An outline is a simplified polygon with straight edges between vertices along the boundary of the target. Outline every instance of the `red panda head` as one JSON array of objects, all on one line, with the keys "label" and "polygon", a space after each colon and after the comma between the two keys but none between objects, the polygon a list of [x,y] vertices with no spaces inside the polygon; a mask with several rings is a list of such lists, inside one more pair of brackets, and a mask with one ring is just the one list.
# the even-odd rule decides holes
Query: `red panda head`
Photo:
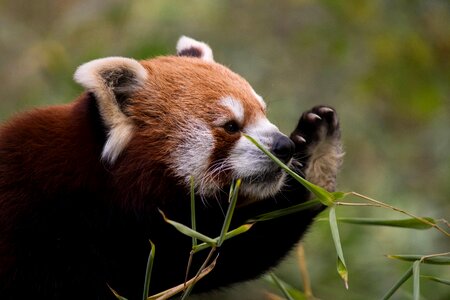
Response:
[{"label": "red panda head", "polygon": [[75,74],[75,80],[95,95],[101,116],[108,131],[108,137],[101,158],[113,165],[127,163],[126,157],[138,161],[135,172],[148,172],[157,164],[166,168],[163,176],[171,176],[188,189],[192,175],[198,192],[204,196],[210,196],[222,190],[232,179],[243,178],[241,192],[254,200],[269,196],[279,191],[283,183],[284,173],[254,145],[244,137],[242,132],[252,136],[285,162],[289,162],[293,152],[293,143],[284,135],[266,118],[266,106],[263,100],[244,79],[224,66],[214,62],[212,52],[208,45],[183,36],[177,44],[177,56],[158,57],[150,60],[138,61],[128,58],[112,57],[91,61],[79,67]]}]

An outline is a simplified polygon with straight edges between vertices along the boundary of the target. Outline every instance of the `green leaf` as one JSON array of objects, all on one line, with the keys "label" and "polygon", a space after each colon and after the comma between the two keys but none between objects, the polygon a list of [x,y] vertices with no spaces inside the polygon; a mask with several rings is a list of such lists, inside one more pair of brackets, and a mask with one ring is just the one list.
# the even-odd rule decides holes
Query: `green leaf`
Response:
[{"label": "green leaf", "polygon": [[413,299],[415,300],[419,300],[420,298],[420,265],[421,261],[419,260],[418,260],[413,263]]},{"label": "green leaf", "polygon": [[343,280],[345,285],[346,289],[348,289],[348,272],[345,261],[342,248],[341,245],[339,233],[336,219],[335,206],[334,206],[330,208],[329,215],[329,221],[332,235],[334,243],[338,257],[337,264],[337,269],[338,273]]},{"label": "green leaf", "polygon": [[128,299],[124,297],[119,295],[116,291],[107,284],[108,287],[116,298],[120,300],[128,300]]},{"label": "green leaf", "polygon": [[165,221],[173,226],[179,231],[184,234],[190,237],[194,237],[213,246],[217,244],[216,240],[213,239],[196,231],[195,231],[188,227],[180,223],[171,220],[167,218],[166,217],[164,213],[160,210],[159,210]]},{"label": "green leaf", "polygon": [[[249,223],[251,224],[246,224],[242,225],[237,228],[226,233],[224,240],[228,240],[228,239],[243,233],[249,230],[253,225],[253,223]],[[212,246],[211,245],[206,243],[203,243],[198,245],[193,248],[193,252],[195,253],[208,248]],[[220,238],[218,237],[214,240],[218,240]]]},{"label": "green leaf", "polygon": [[333,195],[334,201],[345,198],[346,197],[348,193],[346,193],[338,191],[339,192],[332,192],[331,194]]},{"label": "green leaf", "polygon": [[230,203],[229,203],[227,212],[221,231],[220,235],[217,241],[217,246],[220,247],[225,239],[226,233],[227,233],[231,223],[232,218],[237,201],[239,190],[241,183],[241,179],[238,179],[236,182],[231,185],[230,192]]},{"label": "green leaf", "polygon": [[[346,223],[362,225],[387,226],[392,227],[397,227],[422,230],[432,228],[433,226],[429,224],[426,224],[414,218],[395,220],[378,219],[372,218],[338,218],[338,222]],[[434,219],[424,217],[424,219],[433,224],[436,223]]]},{"label": "green leaf", "polygon": [[259,215],[246,221],[248,223],[252,223],[256,222],[265,221],[281,217],[287,215],[299,212],[299,211],[306,210],[315,206],[319,205],[321,202],[316,198],[287,208],[277,210]]},{"label": "green leaf", "polygon": [[411,266],[407,271],[394,285],[391,289],[389,289],[387,293],[383,296],[382,300],[386,300],[390,298],[398,289],[400,286],[410,278],[413,272],[413,266]]},{"label": "green leaf", "polygon": [[276,157],[261,145],[253,138],[249,135],[243,134],[251,142],[265,154],[276,163],[285,171],[300,183],[317,197],[324,205],[329,206],[334,205],[335,198],[333,194],[318,186],[311,183],[294,172]]},{"label": "green leaf", "polygon": [[340,276],[344,281],[345,286],[348,291],[349,286],[348,283],[348,271],[344,261],[343,261],[341,257],[338,256],[337,263],[337,271]]},{"label": "green leaf", "polygon": [[225,234],[224,240],[226,240],[241,234],[249,230],[254,224],[250,223],[251,224],[246,224],[242,225],[235,229],[230,231]]},{"label": "green leaf", "polygon": [[422,260],[422,263],[428,264],[443,265],[450,265],[450,257],[446,256],[439,256],[427,257],[423,255],[387,255],[388,258],[401,260],[406,261],[411,261]]},{"label": "green leaf", "polygon": [[143,296],[143,300],[145,300],[148,298],[150,282],[151,282],[151,276],[153,265],[155,254],[155,246],[152,241],[149,241],[151,246],[151,248],[148,259],[146,269],[144,285]]},{"label": "green leaf", "polygon": [[450,280],[440,278],[432,276],[426,276],[422,275],[421,277],[429,280],[444,284],[449,285],[450,285]]},{"label": "green leaf", "polygon": [[291,300],[295,300],[290,294],[286,288],[281,280],[272,272],[271,271],[270,276],[271,278],[275,284],[282,293],[286,299]]},{"label": "green leaf", "polygon": [[284,292],[280,289],[284,289],[291,298],[295,300],[307,300],[307,298],[304,293],[300,290],[295,288],[288,283],[284,281],[274,274],[274,273],[271,272],[262,278],[266,281],[271,285],[281,290],[281,291],[284,295]]}]

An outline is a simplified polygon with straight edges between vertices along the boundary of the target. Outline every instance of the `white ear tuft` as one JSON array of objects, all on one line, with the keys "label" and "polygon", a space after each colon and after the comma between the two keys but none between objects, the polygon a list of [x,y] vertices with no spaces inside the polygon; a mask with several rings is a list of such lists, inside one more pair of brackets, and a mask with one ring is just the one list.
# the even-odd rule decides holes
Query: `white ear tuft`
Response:
[{"label": "white ear tuft", "polygon": [[[119,57],[108,57],[106,58],[96,59],[79,66],[74,75],[74,80],[88,90],[95,93],[97,89],[102,89],[110,87],[115,87],[119,84],[123,85],[124,89],[126,84],[130,89],[145,82],[147,76],[147,72],[143,66],[137,61],[131,58]],[[111,84],[115,84],[116,86],[112,86]]]},{"label": "white ear tuft", "polygon": [[197,57],[207,61],[214,62],[213,55],[211,48],[205,43],[193,39],[185,36],[182,36],[178,41],[176,48],[178,56],[184,56]]},{"label": "white ear tuft", "polygon": [[133,124],[130,122],[123,122],[114,126],[116,127],[111,128],[108,134],[108,138],[104,146],[101,158],[113,164],[124,149],[125,149],[131,139],[133,135]]},{"label": "white ear tuft", "polygon": [[112,163],[117,159],[121,152],[125,149],[133,134],[133,122],[126,116],[122,110],[126,103],[126,100],[139,88],[145,83],[147,76],[147,71],[139,62],[133,59],[121,57],[109,57],[91,61],[80,66],[76,71],[74,75],[74,79],[87,90],[95,95],[101,116],[105,125],[108,129],[108,137],[102,153],[102,158]]}]

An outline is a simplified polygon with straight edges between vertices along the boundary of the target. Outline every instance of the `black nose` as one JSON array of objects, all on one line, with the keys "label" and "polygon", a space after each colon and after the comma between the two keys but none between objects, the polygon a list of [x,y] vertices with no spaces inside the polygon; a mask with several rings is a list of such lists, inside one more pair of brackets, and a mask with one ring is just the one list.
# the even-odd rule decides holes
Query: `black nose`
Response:
[{"label": "black nose", "polygon": [[282,161],[284,162],[288,162],[292,157],[294,152],[295,146],[291,139],[286,136],[281,134],[276,134],[278,135],[274,138],[274,142],[271,151],[274,155]]}]

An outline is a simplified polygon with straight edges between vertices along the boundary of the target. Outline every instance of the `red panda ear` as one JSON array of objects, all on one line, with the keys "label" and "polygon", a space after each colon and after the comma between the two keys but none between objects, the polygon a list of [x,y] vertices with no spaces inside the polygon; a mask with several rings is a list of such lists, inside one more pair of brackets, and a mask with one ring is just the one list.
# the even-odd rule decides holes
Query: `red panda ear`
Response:
[{"label": "red panda ear", "polygon": [[185,36],[182,36],[178,41],[176,48],[178,56],[182,56],[197,57],[210,62],[214,61],[213,56],[212,50],[207,44],[193,39]]},{"label": "red panda ear", "polygon": [[96,97],[101,116],[108,130],[108,138],[103,150],[102,158],[110,162],[114,162],[127,145],[132,136],[133,126],[132,121],[122,112],[121,107],[127,98],[144,84],[147,77],[147,71],[139,62],[133,59],[120,57],[109,57],[91,61],[80,66],[76,71],[73,78],[88,91],[93,93]]},{"label": "red panda ear", "polygon": [[121,101],[144,83],[147,77],[147,72],[143,66],[137,61],[133,59],[121,57],[109,57],[94,60],[79,66],[74,75],[74,80],[98,97],[111,102],[116,102],[120,104]]}]

